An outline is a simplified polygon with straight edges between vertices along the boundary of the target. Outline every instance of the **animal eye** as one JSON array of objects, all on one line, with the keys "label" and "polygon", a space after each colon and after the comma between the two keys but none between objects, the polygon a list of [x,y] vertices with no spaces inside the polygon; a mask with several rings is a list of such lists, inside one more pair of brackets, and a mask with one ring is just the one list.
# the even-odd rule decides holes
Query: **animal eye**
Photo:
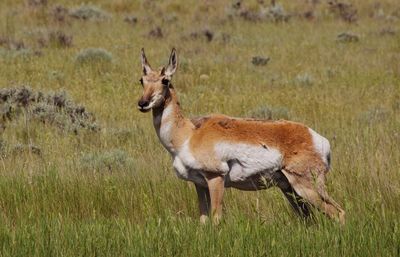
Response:
[{"label": "animal eye", "polygon": [[170,82],[170,80],[165,78],[163,79],[162,80],[162,84],[168,86]]},{"label": "animal eye", "polygon": [[139,81],[143,87],[143,80],[142,77]]}]

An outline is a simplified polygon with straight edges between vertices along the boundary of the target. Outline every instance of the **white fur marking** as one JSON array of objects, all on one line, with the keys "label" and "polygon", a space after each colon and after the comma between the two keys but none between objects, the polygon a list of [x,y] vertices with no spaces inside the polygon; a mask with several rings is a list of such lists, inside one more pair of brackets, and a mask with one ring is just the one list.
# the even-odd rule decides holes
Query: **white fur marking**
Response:
[{"label": "white fur marking", "polygon": [[175,151],[172,144],[171,139],[171,131],[174,120],[172,119],[171,115],[173,112],[173,107],[174,106],[170,105],[163,110],[162,114],[158,115],[159,116],[154,117],[153,124],[154,122],[155,127],[159,127],[159,131],[156,131],[159,138],[164,147],[171,153]]},{"label": "white fur marking", "polygon": [[144,109],[146,110],[149,109],[153,108],[154,106],[160,103],[163,99],[163,95],[162,94],[159,94],[152,96],[152,99],[148,106],[143,108]]},{"label": "white fur marking", "polygon": [[185,180],[194,182],[194,183],[202,186],[207,187],[207,184],[201,172],[187,168],[182,161],[177,155],[175,158],[174,156],[173,166],[175,170],[178,177],[179,178]]},{"label": "white fur marking", "polygon": [[229,174],[231,181],[243,181],[254,175],[262,173],[272,173],[281,168],[282,156],[278,150],[271,147],[266,148],[260,145],[252,145],[241,143],[226,143],[224,142],[216,144],[215,148],[215,152],[221,162],[226,164],[231,161],[235,162],[232,166]]},{"label": "white fur marking", "polygon": [[313,144],[315,149],[320,155],[322,159],[327,166],[329,165],[328,160],[328,156],[330,153],[330,144],[328,140],[310,128],[309,129],[310,133],[312,137]]},{"label": "white fur marking", "polygon": [[183,144],[178,154],[180,158],[184,164],[192,169],[197,169],[199,170],[205,168],[201,166],[201,165],[195,158],[192,154],[190,150],[189,143],[190,142],[188,138]]}]

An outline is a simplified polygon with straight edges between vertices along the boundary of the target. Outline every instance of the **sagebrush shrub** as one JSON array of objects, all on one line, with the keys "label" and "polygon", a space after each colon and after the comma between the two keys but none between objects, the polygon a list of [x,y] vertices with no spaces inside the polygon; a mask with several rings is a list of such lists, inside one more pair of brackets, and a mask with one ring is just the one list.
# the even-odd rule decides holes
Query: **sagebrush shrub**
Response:
[{"label": "sagebrush shrub", "polygon": [[81,65],[90,64],[108,64],[112,62],[113,61],[113,57],[111,53],[110,54],[107,50],[100,48],[88,48],[82,50],[76,55],[75,60],[78,64],[83,64]]},{"label": "sagebrush shrub", "polygon": [[120,149],[116,149],[97,153],[88,153],[84,154],[80,160],[81,168],[85,170],[90,170],[100,172],[109,172],[119,170],[128,169],[132,169],[134,164],[134,160],[128,154],[128,153]]}]

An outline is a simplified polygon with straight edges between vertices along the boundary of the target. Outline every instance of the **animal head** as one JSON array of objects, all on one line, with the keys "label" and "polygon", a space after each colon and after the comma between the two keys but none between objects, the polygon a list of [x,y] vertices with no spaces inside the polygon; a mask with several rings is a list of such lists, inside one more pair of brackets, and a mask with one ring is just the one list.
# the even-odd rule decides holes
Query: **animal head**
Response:
[{"label": "animal head", "polygon": [[153,70],[148,62],[142,47],[141,54],[141,61],[143,74],[140,80],[140,82],[143,88],[143,94],[138,103],[138,109],[142,112],[146,112],[154,108],[160,107],[165,101],[169,91],[170,83],[172,76],[175,72],[177,68],[177,57],[176,50],[173,48],[170,56],[168,65],[158,70]]}]

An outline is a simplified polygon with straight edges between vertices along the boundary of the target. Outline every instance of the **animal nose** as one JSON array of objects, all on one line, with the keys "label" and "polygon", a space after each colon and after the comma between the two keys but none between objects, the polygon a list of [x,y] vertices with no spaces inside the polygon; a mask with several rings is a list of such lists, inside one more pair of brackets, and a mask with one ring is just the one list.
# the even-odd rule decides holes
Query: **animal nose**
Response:
[{"label": "animal nose", "polygon": [[140,101],[139,99],[138,106],[142,108],[143,108],[148,106],[149,104],[149,100],[145,100],[141,99]]}]

